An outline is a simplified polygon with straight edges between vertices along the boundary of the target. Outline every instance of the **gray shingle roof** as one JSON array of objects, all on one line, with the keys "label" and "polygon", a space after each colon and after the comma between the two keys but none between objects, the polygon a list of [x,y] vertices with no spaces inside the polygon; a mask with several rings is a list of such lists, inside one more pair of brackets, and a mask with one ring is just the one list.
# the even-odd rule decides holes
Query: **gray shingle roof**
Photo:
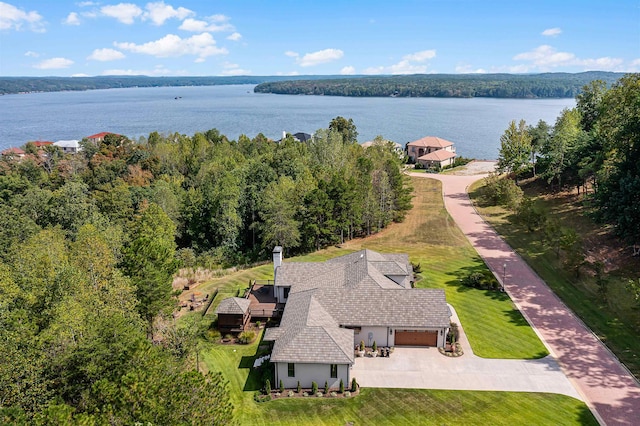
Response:
[{"label": "gray shingle roof", "polygon": [[275,285],[291,287],[280,328],[266,330],[265,339],[275,341],[271,362],[338,363],[353,363],[353,331],[340,326],[381,326],[415,328],[439,328],[449,326],[450,314],[443,289],[414,289],[410,287],[413,271],[406,254],[383,254],[369,250],[364,250],[322,262],[284,263],[276,270]]},{"label": "gray shingle roof", "polygon": [[222,300],[216,309],[215,314],[244,314],[248,312],[250,304],[250,300],[236,297],[233,297]]}]

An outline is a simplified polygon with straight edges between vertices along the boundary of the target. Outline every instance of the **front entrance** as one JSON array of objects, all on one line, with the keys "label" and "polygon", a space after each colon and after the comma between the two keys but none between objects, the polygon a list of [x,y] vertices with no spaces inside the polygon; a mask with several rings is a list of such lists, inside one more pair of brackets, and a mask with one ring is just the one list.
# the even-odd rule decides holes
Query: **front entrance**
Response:
[{"label": "front entrance", "polygon": [[409,330],[397,330],[395,333],[395,346],[437,346],[438,331]]}]

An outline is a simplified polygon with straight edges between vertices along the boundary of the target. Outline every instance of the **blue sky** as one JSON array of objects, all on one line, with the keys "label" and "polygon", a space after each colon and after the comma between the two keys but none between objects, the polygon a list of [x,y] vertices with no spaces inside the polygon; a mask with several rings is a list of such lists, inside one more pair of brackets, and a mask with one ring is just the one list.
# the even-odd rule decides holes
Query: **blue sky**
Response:
[{"label": "blue sky", "polygon": [[385,74],[499,72],[524,73],[600,70],[640,72],[640,0],[597,1],[556,0],[552,1],[430,0],[351,1],[347,0],[215,0],[119,1],[10,0],[0,2],[0,76],[186,75],[242,75]]}]

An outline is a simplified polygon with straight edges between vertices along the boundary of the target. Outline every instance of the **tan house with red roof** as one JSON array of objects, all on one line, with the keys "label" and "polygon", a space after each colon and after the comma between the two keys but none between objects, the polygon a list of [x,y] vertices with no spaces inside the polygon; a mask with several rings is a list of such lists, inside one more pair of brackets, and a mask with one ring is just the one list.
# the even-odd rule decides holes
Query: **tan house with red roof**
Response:
[{"label": "tan house with red roof", "polygon": [[108,132],[103,132],[89,136],[85,138],[96,145],[103,141],[105,136],[114,133]]},{"label": "tan house with red roof", "polygon": [[15,147],[11,147],[4,150],[0,153],[2,156],[6,156],[8,157],[22,159],[25,155],[25,151],[19,148]]},{"label": "tan house with red roof", "polygon": [[442,167],[452,165],[456,156],[456,151],[453,142],[434,136],[428,136],[406,144],[407,154],[415,163],[420,164],[426,167]]},{"label": "tan house with red roof", "polygon": [[53,145],[55,143],[51,141],[43,141],[37,140],[39,141],[34,141],[28,142],[32,144],[37,148],[41,148],[45,146]]}]

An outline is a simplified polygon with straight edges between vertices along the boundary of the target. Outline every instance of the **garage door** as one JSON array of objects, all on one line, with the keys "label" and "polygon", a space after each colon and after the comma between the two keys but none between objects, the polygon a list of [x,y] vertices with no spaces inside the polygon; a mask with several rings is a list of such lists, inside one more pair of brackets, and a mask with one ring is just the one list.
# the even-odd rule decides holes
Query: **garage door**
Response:
[{"label": "garage door", "polygon": [[437,346],[437,331],[420,331],[404,330],[400,330],[395,332],[395,346]]}]

